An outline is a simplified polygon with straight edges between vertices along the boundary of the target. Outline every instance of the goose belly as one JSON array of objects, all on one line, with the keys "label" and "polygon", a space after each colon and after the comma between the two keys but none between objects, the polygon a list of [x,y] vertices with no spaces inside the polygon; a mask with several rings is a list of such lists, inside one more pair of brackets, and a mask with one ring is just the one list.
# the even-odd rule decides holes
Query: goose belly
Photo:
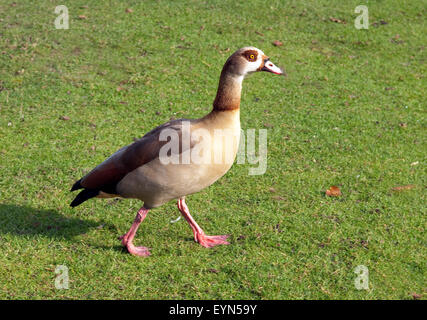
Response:
[{"label": "goose belly", "polygon": [[[143,201],[147,207],[155,207],[174,199],[197,192],[209,186],[224,175],[231,168],[237,153],[240,136],[240,128],[232,138],[227,137],[232,144],[221,143],[213,138],[208,145],[197,143],[193,146],[192,151],[197,151],[199,158],[194,159],[192,153],[189,165],[181,162],[177,164],[172,163],[166,164],[162,163],[159,157],[127,174],[117,186],[117,191],[122,197],[139,199]],[[207,156],[203,158],[204,152],[207,152]]]},{"label": "goose belly", "polygon": [[155,207],[174,199],[197,192],[211,185],[228,171],[232,164],[222,165],[215,165],[173,164],[163,165],[158,158],[126,175],[117,186],[118,193],[122,196],[128,198],[136,198],[145,202],[146,206],[151,207]]}]

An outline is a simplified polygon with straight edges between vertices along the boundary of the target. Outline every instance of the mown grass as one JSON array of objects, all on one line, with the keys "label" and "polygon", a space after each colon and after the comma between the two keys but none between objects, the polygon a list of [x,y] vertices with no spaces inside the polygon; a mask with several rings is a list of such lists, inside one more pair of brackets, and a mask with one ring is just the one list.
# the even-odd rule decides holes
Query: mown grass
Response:
[{"label": "mown grass", "polygon": [[[72,1],[0,1],[0,6],[0,171],[0,298],[9,299],[356,299],[402,299],[425,298],[426,282],[425,193],[426,181],[425,158],[426,64],[425,31],[426,1],[368,1],[370,29],[358,31],[354,26],[356,1],[159,1]],[[127,231],[140,204],[137,200],[92,200],[73,210],[68,205],[73,197],[68,191],[73,182],[117,149],[172,117],[199,117],[210,111],[222,65],[231,52],[248,44],[260,48],[289,73],[287,79],[263,73],[245,79],[241,107],[242,128],[268,129],[268,171],[262,176],[248,176],[250,164],[234,165],[227,175],[211,187],[188,198],[187,203],[200,225],[210,234],[232,234],[232,244],[208,250],[193,242],[191,231],[185,222],[169,223],[179,215],[174,202],[150,212],[139,231],[135,242],[152,248],[152,256],[144,259],[131,256],[122,249],[117,237]],[[70,13],[70,30],[56,30],[54,8],[65,3]],[[54,285],[56,265],[69,267],[70,289],[57,291]],[[354,268],[360,264],[369,267],[369,290],[356,290]],[[342,197],[326,197],[325,192],[332,185],[340,186]],[[392,191],[395,186],[413,185],[408,190]],[[273,46],[275,40],[283,41],[283,46]]]}]

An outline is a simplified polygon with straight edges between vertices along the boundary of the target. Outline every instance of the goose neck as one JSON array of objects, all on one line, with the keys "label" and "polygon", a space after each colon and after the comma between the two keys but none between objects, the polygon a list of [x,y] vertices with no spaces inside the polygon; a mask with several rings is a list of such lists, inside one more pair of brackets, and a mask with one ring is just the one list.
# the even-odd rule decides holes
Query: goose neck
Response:
[{"label": "goose neck", "polygon": [[236,74],[229,72],[224,68],[221,74],[217,92],[216,97],[213,104],[213,111],[226,111],[235,110],[240,108],[240,101],[241,97],[242,83],[244,76]]}]

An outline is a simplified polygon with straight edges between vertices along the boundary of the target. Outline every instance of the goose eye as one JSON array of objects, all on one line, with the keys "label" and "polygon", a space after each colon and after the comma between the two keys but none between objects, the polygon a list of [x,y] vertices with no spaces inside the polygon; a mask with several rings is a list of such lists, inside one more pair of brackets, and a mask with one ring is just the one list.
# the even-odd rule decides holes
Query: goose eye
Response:
[{"label": "goose eye", "polygon": [[257,60],[257,53],[252,50],[248,51],[247,51],[243,53],[243,55],[247,61],[248,60],[249,62],[253,62]]}]

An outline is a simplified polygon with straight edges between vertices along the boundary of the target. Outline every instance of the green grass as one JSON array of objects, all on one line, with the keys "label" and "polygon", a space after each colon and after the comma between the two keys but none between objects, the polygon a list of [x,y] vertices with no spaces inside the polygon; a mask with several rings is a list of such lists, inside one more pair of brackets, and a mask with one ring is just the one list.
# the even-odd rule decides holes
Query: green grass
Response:
[{"label": "green grass", "polygon": [[[368,1],[370,29],[356,30],[354,9],[361,1],[210,1],[110,1],[107,6],[98,1],[9,1],[0,0],[0,299],[369,299],[413,299],[413,294],[426,295],[426,212],[425,207],[426,165],[426,1]],[[141,202],[134,200],[91,200],[73,210],[68,206],[74,195],[67,192],[73,182],[109,155],[171,117],[199,117],[210,111],[222,65],[233,50],[248,45],[257,46],[288,72],[287,79],[259,72],[244,81],[241,108],[242,128],[268,128],[268,170],[263,176],[248,176],[250,164],[234,165],[227,175],[207,189],[186,199],[197,222],[210,234],[232,234],[232,245],[206,249],[193,242],[191,230],[184,220],[170,224],[179,214],[173,202],[151,211],[137,233],[136,243],[151,247],[152,257],[140,258],[127,254],[116,238],[127,231]],[[70,14],[70,30],[56,30],[54,7],[66,3]],[[54,285],[56,265],[67,265],[70,276],[70,290],[56,290]],[[369,267],[369,290],[354,289],[355,269],[359,264]],[[325,190],[336,184],[342,189],[342,197],[326,197]],[[413,189],[395,192],[393,186],[414,185]],[[345,20],[346,24],[330,21],[330,17]],[[283,41],[283,46],[272,46],[274,40]]]}]

